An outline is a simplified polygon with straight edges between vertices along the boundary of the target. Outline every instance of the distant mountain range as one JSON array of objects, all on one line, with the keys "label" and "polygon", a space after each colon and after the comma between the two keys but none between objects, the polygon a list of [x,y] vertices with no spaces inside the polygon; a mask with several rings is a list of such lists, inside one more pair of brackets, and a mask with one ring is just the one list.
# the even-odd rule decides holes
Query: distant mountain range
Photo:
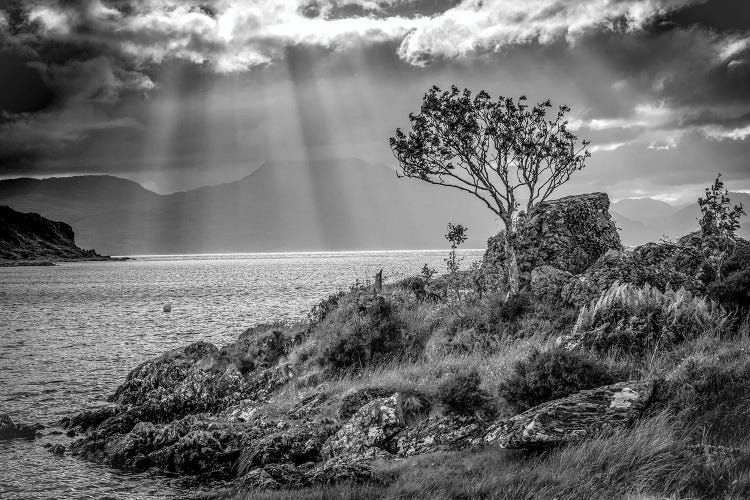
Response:
[{"label": "distant mountain range", "polygon": [[[664,237],[671,238],[676,238],[698,229],[698,219],[700,215],[700,210],[697,202],[679,205],[671,205],[667,203],[649,198],[625,199],[611,204],[610,211],[620,231],[622,240],[625,245],[638,245],[651,241],[658,241]],[[730,198],[733,204],[742,203],[746,211],[750,211],[750,194],[742,193],[729,193]],[[741,227],[737,234],[745,238],[750,238],[750,221],[749,217],[743,217]]]},{"label": "distant mountain range", "polygon": [[[155,193],[132,181],[110,176],[79,176],[42,179],[21,178],[0,181],[0,203],[23,212],[36,212],[47,218],[65,221],[74,228],[79,245],[113,255],[321,250],[410,249],[444,248],[447,244],[444,238],[447,222],[462,223],[470,228],[466,248],[484,248],[488,237],[499,230],[499,223],[481,203],[465,193],[398,177],[387,167],[352,159],[308,162],[268,162],[246,177],[234,182],[165,195]],[[618,201],[610,207],[626,246],[659,240],[664,235],[676,237],[697,229],[698,204],[673,206],[651,198]],[[732,193],[732,200],[750,208],[750,194]],[[748,237],[748,224],[744,224],[741,233]]]},{"label": "distant mountain range", "polygon": [[243,179],[234,182],[166,195],[154,193],[131,181],[109,176],[83,176],[40,179],[25,178],[0,181],[0,202],[21,211],[31,211],[72,224],[81,245],[114,255],[319,250],[418,249],[447,247],[444,237],[448,221],[469,226],[469,237],[465,247],[484,247],[488,236],[498,231],[499,224],[482,204],[464,193],[407,179],[398,179],[390,168],[357,160],[307,162],[268,162]]},{"label": "distant mountain range", "polygon": [[23,261],[30,262],[85,259],[90,260],[107,259],[99,255],[93,250],[83,250],[76,245],[73,229],[68,224],[49,220],[35,213],[24,213],[18,212],[6,206],[0,206],[0,264],[4,265],[6,261]]}]

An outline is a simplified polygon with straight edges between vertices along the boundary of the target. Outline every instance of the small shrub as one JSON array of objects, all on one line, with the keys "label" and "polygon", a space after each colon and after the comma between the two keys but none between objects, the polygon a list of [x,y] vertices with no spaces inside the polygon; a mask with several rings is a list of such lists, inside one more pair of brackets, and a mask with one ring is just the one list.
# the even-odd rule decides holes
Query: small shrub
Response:
[{"label": "small shrub", "polygon": [[711,360],[703,359],[692,359],[687,361],[676,373],[673,377],[660,387],[654,405],[655,410],[665,409],[673,411],[685,429],[696,438],[705,439],[714,444],[735,445],[744,443],[750,430],[750,362],[747,358],[747,354],[743,349],[735,353],[737,359],[725,356],[719,356]]},{"label": "small shrub", "polygon": [[614,382],[615,378],[608,368],[599,362],[583,354],[559,349],[546,351],[535,351],[526,359],[514,363],[512,375],[500,383],[498,391],[500,396],[507,401],[509,405],[520,412],[544,402],[563,397],[582,390],[603,386]]},{"label": "small shrub", "polygon": [[491,331],[499,331],[505,326],[516,324],[531,308],[531,299],[526,293],[519,293],[511,296],[506,299],[499,293],[495,293],[488,295],[485,306],[487,310],[486,318],[487,329]]},{"label": "small shrub", "polygon": [[411,276],[404,279],[397,283],[397,286],[402,289],[413,293],[419,298],[423,298],[426,292],[425,287],[426,282],[422,277],[418,276]]},{"label": "small shrub", "polygon": [[445,380],[441,382],[437,388],[437,397],[440,403],[448,410],[454,413],[463,414],[471,414],[483,408],[487,401],[487,396],[480,388],[481,378],[476,368],[471,370],[450,375]]},{"label": "small shrub", "polygon": [[318,354],[316,360],[321,367],[336,370],[357,369],[398,356],[410,356],[418,346],[412,345],[410,337],[403,335],[403,325],[395,313],[392,305],[382,297],[376,297],[364,305],[359,303],[356,297],[350,297],[317,327],[311,338],[317,345]]},{"label": "small shrub", "polygon": [[694,295],[682,288],[676,291],[668,289],[663,292],[646,284],[641,288],[632,284],[615,283],[592,304],[581,309],[573,332],[583,334],[583,346],[599,352],[625,352],[641,356],[658,348],[670,348],[684,341],[693,339],[708,332],[723,333],[730,322],[732,316],[711,301]]},{"label": "small shrub", "polygon": [[750,269],[732,273],[724,279],[715,282],[710,285],[707,292],[709,297],[728,308],[732,308],[746,309],[750,308]]},{"label": "small shrub", "polygon": [[308,314],[308,319],[312,326],[323,321],[332,311],[338,307],[340,299],[346,295],[342,290],[331,294],[320,302],[312,307]]}]

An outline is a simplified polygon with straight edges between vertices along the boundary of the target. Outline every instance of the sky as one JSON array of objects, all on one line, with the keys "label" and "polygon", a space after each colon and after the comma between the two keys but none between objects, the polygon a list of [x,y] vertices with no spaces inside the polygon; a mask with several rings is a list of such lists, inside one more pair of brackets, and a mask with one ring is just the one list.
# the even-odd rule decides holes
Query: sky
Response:
[{"label": "sky", "polygon": [[750,2],[743,0],[201,0],[0,0],[0,177],[110,174],[135,180],[162,194],[242,178],[267,161],[339,158],[355,158],[396,167],[387,141],[397,127],[407,127],[409,113],[418,111],[422,96],[433,85],[485,90],[491,94],[570,105],[570,124],[580,138],[590,140],[592,157],[565,189],[570,192],[607,191],[613,199],[648,196],[672,202],[693,199],[720,171],[729,189],[750,191]]}]

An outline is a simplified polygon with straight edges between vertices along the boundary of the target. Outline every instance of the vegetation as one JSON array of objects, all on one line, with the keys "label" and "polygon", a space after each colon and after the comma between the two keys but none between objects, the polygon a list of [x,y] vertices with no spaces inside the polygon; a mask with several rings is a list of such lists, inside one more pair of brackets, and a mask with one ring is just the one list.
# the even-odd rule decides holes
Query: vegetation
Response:
[{"label": "vegetation", "polygon": [[475,367],[469,371],[453,374],[447,377],[437,388],[437,397],[439,401],[447,410],[460,414],[471,414],[482,409],[486,405],[487,397],[484,392],[480,389],[481,379],[480,375]]},{"label": "vegetation", "polygon": [[719,174],[712,185],[705,190],[705,197],[699,197],[698,201],[702,214],[699,220],[701,235],[702,249],[707,262],[712,268],[715,279],[721,279],[725,259],[733,250],[736,245],[735,231],[740,227],[739,218],[746,214],[741,204],[733,206]]},{"label": "vegetation", "polygon": [[470,193],[484,203],[505,225],[504,239],[506,254],[506,276],[510,293],[516,293],[520,287],[515,238],[518,225],[524,222],[519,212],[521,199],[525,200],[525,217],[532,217],[537,206],[571,178],[576,171],[582,170],[589,155],[587,141],[581,141],[569,130],[565,115],[571,110],[566,106],[560,106],[550,119],[547,115],[552,106],[549,100],[530,106],[525,96],[516,99],[501,97],[494,101],[485,90],[473,97],[468,89],[461,91],[455,86],[445,92],[435,86],[425,94],[419,115],[410,115],[411,129],[408,134],[398,129],[390,141],[391,148],[401,167],[401,175],[437,185],[450,187]]},{"label": "vegetation", "polygon": [[582,390],[604,386],[614,382],[616,378],[604,364],[583,354],[559,349],[552,349],[547,351],[534,351],[528,358],[516,362],[513,367],[513,373],[499,385],[499,395],[517,411],[521,412],[546,401],[557,399]]},{"label": "vegetation", "polygon": [[583,335],[584,346],[600,353],[613,351],[637,354],[654,353],[658,348],[667,349],[687,340],[691,340],[703,335],[722,335],[729,325],[732,316],[710,300],[695,296],[684,289],[660,291],[648,285],[640,287],[630,284],[615,283],[592,304],[581,308],[574,331]]}]

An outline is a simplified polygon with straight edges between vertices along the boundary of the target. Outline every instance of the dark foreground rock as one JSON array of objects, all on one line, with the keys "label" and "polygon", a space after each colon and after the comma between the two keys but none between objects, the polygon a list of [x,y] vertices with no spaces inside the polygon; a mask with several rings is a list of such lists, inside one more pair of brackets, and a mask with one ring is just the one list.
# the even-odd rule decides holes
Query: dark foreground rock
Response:
[{"label": "dark foreground rock", "polygon": [[622,382],[615,384],[580,392],[564,398],[541,404],[511,418],[498,421],[489,428],[483,438],[483,442],[496,444],[504,448],[537,448],[576,441],[602,430],[628,425],[641,415],[653,393],[654,382]]},{"label": "dark foreground rock", "polygon": [[44,426],[40,424],[34,424],[14,422],[10,416],[0,412],[0,440],[7,440],[20,438],[23,439],[33,439],[36,437],[38,432],[44,428]]}]

